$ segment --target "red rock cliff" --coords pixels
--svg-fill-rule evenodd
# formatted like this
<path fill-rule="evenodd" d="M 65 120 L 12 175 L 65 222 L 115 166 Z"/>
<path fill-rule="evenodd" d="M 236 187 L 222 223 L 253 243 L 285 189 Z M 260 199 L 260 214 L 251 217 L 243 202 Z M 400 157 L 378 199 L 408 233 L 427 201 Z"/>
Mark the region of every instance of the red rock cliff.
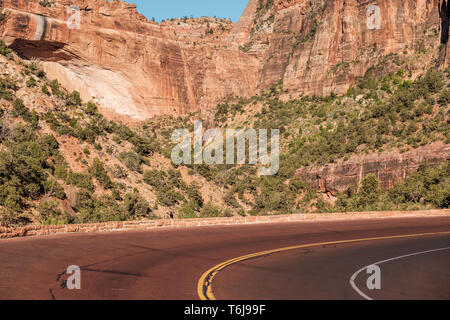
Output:
<path fill-rule="evenodd" d="M 228 47 L 224 37 L 232 27 L 231 22 L 216 19 L 180 20 L 159 24 L 149 21 L 137 12 L 135 6 L 121 1 L 96 1 L 92 0 L 56 1 L 49 7 L 43 7 L 37 1 L 15 0 L 4 0 L 0 25 L 0 35 L 9 45 L 26 58 L 35 58 L 45 61 L 45 69 L 50 78 L 58 78 L 68 90 L 79 90 L 85 100 L 94 97 L 100 104 L 120 114 L 128 115 L 138 119 L 144 119 L 156 114 L 177 114 L 195 111 L 203 107 L 210 107 L 229 95 L 247 96 L 254 93 L 257 73 L 257 60 L 253 57 Z M 67 22 L 71 15 L 67 10 L 72 3 L 80 8 L 80 29 L 69 29 Z"/>
<path fill-rule="evenodd" d="M 450 159 L 450 146 L 439 142 L 402 154 L 395 152 L 388 152 L 377 154 L 354 156 L 349 160 L 340 164 L 331 164 L 321 167 L 314 167 L 302 168 L 297 171 L 296 175 L 303 180 L 310 182 L 312 186 L 324 193 L 328 193 L 335 196 L 340 192 L 344 192 L 353 187 L 358 187 L 365 176 L 372 173 L 376 175 L 380 181 L 380 186 L 384 189 L 389 189 L 394 186 L 397 181 L 404 179 L 419 168 L 420 165 L 425 161 L 431 166 L 435 166 L 441 164 Z"/>
<path fill-rule="evenodd" d="M 441 59 L 445 60 L 448 43 L 448 19 L 449 13 L 446 1 L 430 0 L 380 0 L 376 1 L 358 0 L 318 0 L 314 1 L 292 0 L 275 0 L 275 15 L 273 19 L 273 29 L 270 36 L 270 44 L 265 54 L 265 62 L 260 75 L 259 85 L 264 86 L 279 80 L 283 80 L 286 88 L 311 94 L 326 95 L 332 92 L 343 93 L 357 77 L 363 76 L 370 67 L 382 64 L 386 56 L 394 54 L 400 59 L 419 51 L 439 48 L 442 42 Z"/>
<path fill-rule="evenodd" d="M 45 69 L 51 78 L 58 78 L 68 90 L 79 90 L 85 100 L 94 97 L 101 105 L 118 113 L 143 120 L 156 114 L 179 114 L 213 107 L 222 99 L 229 96 L 251 96 L 259 90 L 281 80 L 291 93 L 327 95 L 332 92 L 342 93 L 371 67 L 380 65 L 389 54 L 396 54 L 400 60 L 417 50 L 440 49 L 438 60 L 440 65 L 448 64 L 450 53 L 448 49 L 449 7 L 446 0 L 251 0 L 240 21 L 235 24 L 215 19 L 180 19 L 159 24 L 149 21 L 137 12 L 135 6 L 121 1 L 55 0 L 50 7 L 42 7 L 38 1 L 14 0 L 2 0 L 1 4 L 0 37 L 26 58 L 37 58 L 45 62 Z M 68 29 L 67 21 L 71 15 L 67 10 L 70 5 L 77 5 L 81 10 L 80 29 Z M 436 57 L 430 56 L 419 60 L 435 61 Z"/>

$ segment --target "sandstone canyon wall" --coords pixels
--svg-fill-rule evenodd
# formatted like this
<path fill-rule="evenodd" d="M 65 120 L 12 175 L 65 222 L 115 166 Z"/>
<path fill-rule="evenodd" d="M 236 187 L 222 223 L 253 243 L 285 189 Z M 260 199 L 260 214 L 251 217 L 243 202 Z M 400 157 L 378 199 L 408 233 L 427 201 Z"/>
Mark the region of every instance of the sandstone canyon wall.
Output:
<path fill-rule="evenodd" d="M 311 94 L 327 95 L 332 92 L 343 93 L 348 89 L 349 84 L 365 74 L 368 69 L 381 63 L 386 55 L 397 54 L 401 60 L 403 56 L 411 54 L 421 46 L 423 50 L 440 47 L 439 33 L 448 31 L 448 26 L 440 22 L 449 17 L 439 9 L 447 2 L 435 0 L 380 0 L 376 1 L 360 0 L 318 0 L 314 1 L 298 0 L 276 0 L 273 30 L 265 57 L 266 62 L 262 68 L 258 85 L 263 86 L 279 79 L 283 81 L 286 88 Z M 447 41 L 441 40 L 445 43 L 441 56 L 446 56 Z"/>
<path fill-rule="evenodd" d="M 450 54 L 448 47 L 449 7 L 446 0 L 251 0 L 238 24 L 216 19 L 179 19 L 158 24 L 148 20 L 137 12 L 135 5 L 119 1 L 93 0 L 55 0 L 51 6 L 43 7 L 38 1 L 16 0 L 2 0 L 0 11 L 0 37 L 25 58 L 37 58 L 44 62 L 46 71 L 51 78 L 58 78 L 67 89 L 79 91 L 86 100 L 94 97 L 99 104 L 116 112 L 142 120 L 158 114 L 180 114 L 213 107 L 224 98 L 238 96 L 249 97 L 260 89 L 282 80 L 289 92 L 323 95 L 333 92 L 342 93 L 359 77 L 389 54 L 405 54 L 418 45 L 428 48 L 441 48 L 439 65 L 448 64 Z M 72 5 L 79 6 L 81 15 L 80 29 L 68 29 L 67 21 L 72 14 L 67 9 Z"/>
<path fill-rule="evenodd" d="M 99 104 L 120 114 L 128 115 L 138 119 L 145 119 L 157 114 L 179 114 L 197 110 L 205 106 L 211 106 L 228 95 L 250 95 L 254 93 L 257 72 L 255 59 L 237 50 L 230 50 L 223 45 L 222 37 L 231 27 L 231 22 L 207 19 L 191 24 L 181 21 L 158 24 L 148 20 L 137 12 L 135 6 L 121 1 L 98 1 L 92 0 L 56 1 L 49 7 L 42 7 L 38 1 L 17 0 L 13 1 L 6 0 L 2 2 L 2 18 L 0 24 L 0 37 L 21 55 L 29 59 L 36 58 L 45 62 L 45 70 L 51 78 L 58 78 L 68 90 L 78 90 L 86 101 L 94 96 Z M 67 24 L 71 14 L 67 9 L 70 5 L 76 5 L 81 9 L 80 29 L 70 29 Z M 213 30 L 215 34 L 208 34 L 207 30 Z"/>
<path fill-rule="evenodd" d="M 417 170 L 421 164 L 425 162 L 430 166 L 434 166 L 439 165 L 450 159 L 450 145 L 444 145 L 441 141 L 427 146 L 418 148 L 418 149 L 401 154 L 397 152 L 386 152 L 378 154 L 364 155 L 356 155 L 348 161 L 338 164 L 330 164 L 322 167 L 302 168 L 297 171 L 296 175 L 303 180 L 310 182 L 312 186 L 324 193 L 335 196 L 340 192 L 345 192 L 352 187 L 357 187 L 365 176 L 372 173 L 376 175 L 380 182 L 380 187 L 386 190 L 394 186 L 397 181 L 404 179 Z"/>

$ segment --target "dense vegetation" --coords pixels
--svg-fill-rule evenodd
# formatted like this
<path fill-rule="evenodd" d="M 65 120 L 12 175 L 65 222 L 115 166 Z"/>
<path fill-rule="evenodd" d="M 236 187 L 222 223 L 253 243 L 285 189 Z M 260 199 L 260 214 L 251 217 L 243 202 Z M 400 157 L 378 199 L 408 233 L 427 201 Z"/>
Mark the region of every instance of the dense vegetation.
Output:
<path fill-rule="evenodd" d="M 379 182 L 375 175 L 371 174 L 367 175 L 362 181 L 359 191 L 350 190 L 345 194 L 339 195 L 336 205 L 336 209 L 340 211 L 372 211 L 397 209 L 402 210 L 412 210 L 425 207 L 440 208 L 450 208 L 450 160 L 446 163 L 441 166 L 430 168 L 425 163 L 421 165 L 417 172 L 413 174 L 405 180 L 398 183 L 391 189 L 387 191 L 380 190 Z"/>
<path fill-rule="evenodd" d="M 295 169 L 346 160 L 355 153 L 367 153 L 395 150 L 403 152 L 438 141 L 450 142 L 449 124 L 450 68 L 444 72 L 431 69 L 418 77 L 413 77 L 402 70 L 377 78 L 369 70 L 365 77 L 345 95 L 332 94 L 327 97 L 303 96 L 294 100 L 282 99 L 287 93 L 281 82 L 249 99 L 230 98 L 219 105 L 204 121 L 211 127 L 232 128 L 279 128 L 281 133 L 280 171 L 276 176 L 259 176 L 256 166 L 194 165 L 182 168 L 171 165 L 169 159 L 173 145 L 170 140 L 173 130 L 181 127 L 193 131 L 193 121 L 202 117 L 197 112 L 183 117 L 163 116 L 152 119 L 140 126 L 129 127 L 123 123 L 107 120 L 100 112 L 94 101 L 83 102 L 78 92 L 68 92 L 55 80 L 49 80 L 37 61 L 23 62 L 0 40 L 0 54 L 8 58 L 6 63 L 20 67 L 20 74 L 0 76 L 0 224 L 8 227 L 35 222 L 45 224 L 80 223 L 152 218 L 162 214 L 181 218 L 292 213 L 399 209 L 448 208 L 450 195 L 450 163 L 432 168 L 424 163 L 417 172 L 387 191 L 381 190 L 374 174 L 366 176 L 359 188 L 351 188 L 338 196 L 334 206 L 308 184 L 295 176 Z M 208 198 L 202 188 L 205 184 L 216 193 Z M 47 102 L 43 106 L 30 101 L 31 95 Z M 189 173 L 189 179 L 183 178 L 182 169 Z M 266 2 L 260 1 L 261 13 Z M 82 146 L 81 152 L 73 146 Z"/>
<path fill-rule="evenodd" d="M 135 190 L 127 191 L 122 183 L 113 181 L 100 158 L 95 158 L 85 172 L 75 172 L 60 151 L 59 137 L 74 137 L 81 143 L 86 143 L 96 150 L 102 150 L 101 139 L 111 135 L 120 143 L 127 142 L 130 146 L 129 150 L 138 161 L 132 165 L 138 170 L 139 164 L 147 162 L 146 157 L 159 150 L 159 146 L 156 140 L 139 134 L 122 124 L 106 120 L 98 111 L 96 104 L 92 102 L 83 103 L 78 92 L 67 93 L 56 80 L 49 81 L 36 60 L 24 65 L 20 75 L 0 77 L 0 98 L 10 103 L 10 107 L 0 108 L 1 119 L 0 124 L 0 225 L 18 225 L 30 222 L 34 217 L 29 214 L 30 210 L 39 212 L 37 218 L 42 224 L 90 222 L 133 219 L 144 217 L 152 217 L 152 211 L 147 201 Z M 24 86 L 29 89 L 37 88 L 52 101 L 53 107 L 40 112 L 27 106 L 25 102 L 17 96 L 17 91 Z M 75 214 L 62 210 L 62 202 L 68 198 L 65 192 L 68 188 L 75 191 L 75 204 L 71 209 Z M 0 53 L 16 63 L 22 63 L 4 43 L 0 41 Z M 94 181 L 110 192 L 100 195 Z M 82 165 L 87 165 L 87 161 L 80 155 L 78 159 Z M 85 156 L 90 153 L 89 148 L 85 148 Z"/>
<path fill-rule="evenodd" d="M 305 96 L 298 99 L 286 101 L 280 98 L 286 93 L 281 82 L 251 99 L 235 99 L 219 104 L 213 116 L 215 127 L 230 128 L 280 128 L 281 140 L 280 172 L 274 177 L 258 177 L 257 168 L 250 166 L 229 166 L 225 165 L 207 166 L 201 165 L 191 166 L 191 174 L 198 173 L 226 190 L 223 201 L 240 214 L 258 214 L 291 213 L 301 211 L 320 211 L 382 209 L 435 207 L 446 208 L 449 204 L 441 198 L 448 196 L 448 188 L 438 187 L 427 196 L 436 198 L 423 201 L 386 197 L 369 206 L 359 200 L 355 205 L 353 197 L 356 191 L 346 200 L 341 194 L 337 206 L 333 207 L 306 183 L 297 179 L 294 173 L 298 168 L 331 163 L 346 160 L 355 153 L 367 154 L 387 150 L 409 151 L 436 141 L 450 142 L 449 110 L 450 80 L 450 68 L 443 72 L 431 69 L 413 80 L 401 69 L 380 78 L 372 77 L 370 69 L 357 86 L 350 87 L 346 95 L 338 96 L 332 93 L 329 97 Z M 147 125 L 153 130 L 160 131 L 162 138 L 167 137 L 164 133 L 199 116 L 192 115 L 188 118 L 165 120 L 166 127 L 162 129 L 159 123 L 152 121 Z M 443 176 L 449 177 L 445 168 L 437 168 Z M 172 147 L 167 138 L 165 145 Z"/>
<path fill-rule="evenodd" d="M 231 213 L 203 199 L 198 183 L 187 184 L 182 178 L 180 172 L 170 165 L 159 171 L 151 165 L 153 154 L 168 152 L 160 146 L 159 138 L 154 134 L 147 134 L 138 127 L 133 129 L 122 123 L 105 119 L 94 102 L 83 102 L 78 92 L 69 93 L 55 80 L 49 80 L 37 60 L 25 63 L 0 41 L 0 53 L 8 57 L 12 64 L 22 65 L 22 72 L 17 75 L 0 77 L 0 100 L 6 101 L 0 109 L 0 225 L 11 226 L 37 222 L 44 224 L 85 223 L 150 218 L 154 218 L 159 207 L 167 208 L 171 216 L 195 217 L 200 216 L 225 216 Z M 19 92 L 23 87 L 32 92 L 32 96 L 41 95 L 51 103 L 52 107 L 30 106 Z M 68 153 L 61 152 L 61 143 L 72 141 L 69 145 L 84 145 L 81 153 L 73 152 L 74 161 L 68 162 Z M 150 188 L 156 198 L 152 205 L 148 201 L 149 195 L 141 192 Z M 129 176 L 136 176 L 137 181 Z"/>

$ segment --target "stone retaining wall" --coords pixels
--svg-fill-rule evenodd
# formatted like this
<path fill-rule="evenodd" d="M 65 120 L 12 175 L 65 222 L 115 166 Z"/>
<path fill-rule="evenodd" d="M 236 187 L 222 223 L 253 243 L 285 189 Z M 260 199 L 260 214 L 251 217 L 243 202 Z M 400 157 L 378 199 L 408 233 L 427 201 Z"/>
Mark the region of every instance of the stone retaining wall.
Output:
<path fill-rule="evenodd" d="M 431 210 L 427 211 L 422 211 L 406 212 L 398 211 L 376 212 L 348 213 L 318 214 L 300 214 L 290 215 L 243 217 L 215 218 L 162 220 L 148 220 L 100 223 L 75 225 L 43 226 L 29 226 L 18 228 L 0 228 L 0 239 L 20 237 L 39 236 L 75 233 L 108 232 L 131 231 L 145 231 L 164 228 L 190 228 L 206 226 L 241 225 L 269 223 L 282 223 L 308 221 L 329 221 L 390 218 L 413 217 L 420 217 L 445 216 L 450 217 L 450 210 Z"/>

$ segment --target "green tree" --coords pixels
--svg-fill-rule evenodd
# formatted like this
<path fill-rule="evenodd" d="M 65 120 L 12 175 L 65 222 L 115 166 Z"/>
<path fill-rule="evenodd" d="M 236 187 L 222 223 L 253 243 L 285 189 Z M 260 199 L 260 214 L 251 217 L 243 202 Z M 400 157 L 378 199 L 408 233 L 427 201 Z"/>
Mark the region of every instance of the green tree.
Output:
<path fill-rule="evenodd" d="M 141 172 L 141 166 L 143 162 L 140 156 L 134 152 L 130 151 L 128 152 L 124 152 L 120 153 L 119 157 L 124 163 L 127 168 L 132 171 L 137 172 Z"/>
<path fill-rule="evenodd" d="M 208 201 L 201 210 L 200 215 L 200 217 L 204 218 L 215 217 L 222 217 L 223 215 L 223 213 L 221 209 L 213 204 L 211 201 Z"/>
<path fill-rule="evenodd" d="M 113 186 L 111 179 L 108 174 L 104 167 L 103 163 L 97 158 L 95 158 L 92 165 L 89 169 L 89 171 L 99 182 L 105 189 L 111 189 Z"/>
<path fill-rule="evenodd" d="M 51 200 L 44 200 L 39 203 L 38 209 L 39 215 L 39 219 L 42 224 L 57 224 L 63 215 L 63 213 L 59 208 L 58 210 L 58 205 L 55 201 Z"/>
<path fill-rule="evenodd" d="M 144 176 L 143 178 L 144 182 L 148 184 L 158 190 L 159 189 L 165 184 L 167 175 L 165 171 L 160 171 L 156 169 L 152 169 L 144 172 Z"/>
<path fill-rule="evenodd" d="M 381 194 L 381 190 L 379 186 L 379 181 L 375 174 L 368 174 L 361 182 L 360 188 L 357 194 L 357 207 L 362 210 L 373 209 L 374 205 L 378 202 Z"/>
<path fill-rule="evenodd" d="M 125 214 L 129 217 L 136 219 L 139 218 L 146 217 L 148 216 L 150 212 L 150 208 L 148 203 L 138 192 L 135 192 L 131 193 L 127 193 L 124 198 L 124 208 Z"/>

